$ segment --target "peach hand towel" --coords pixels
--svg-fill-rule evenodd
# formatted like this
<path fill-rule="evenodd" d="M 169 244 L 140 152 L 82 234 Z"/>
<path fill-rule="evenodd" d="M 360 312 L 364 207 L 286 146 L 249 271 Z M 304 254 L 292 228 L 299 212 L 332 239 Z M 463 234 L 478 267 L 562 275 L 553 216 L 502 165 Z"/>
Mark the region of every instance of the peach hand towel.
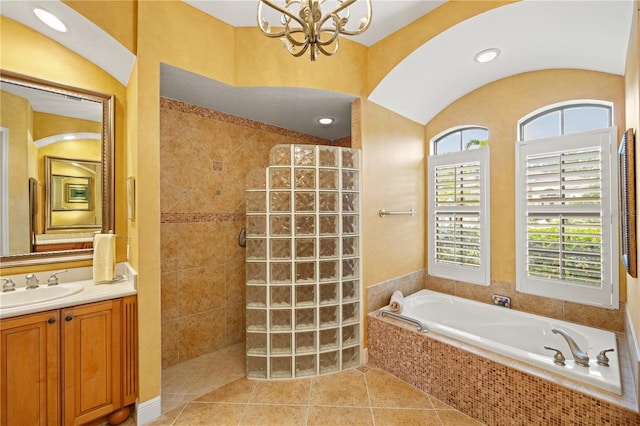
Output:
<path fill-rule="evenodd" d="M 389 308 L 390 311 L 394 312 L 401 313 L 403 309 L 403 295 L 401 291 L 394 291 L 390 299 Z"/>
<path fill-rule="evenodd" d="M 94 237 L 93 270 L 93 280 L 97 283 L 109 283 L 113 281 L 115 274 L 116 246 L 116 236 L 113 234 L 98 234 Z"/>

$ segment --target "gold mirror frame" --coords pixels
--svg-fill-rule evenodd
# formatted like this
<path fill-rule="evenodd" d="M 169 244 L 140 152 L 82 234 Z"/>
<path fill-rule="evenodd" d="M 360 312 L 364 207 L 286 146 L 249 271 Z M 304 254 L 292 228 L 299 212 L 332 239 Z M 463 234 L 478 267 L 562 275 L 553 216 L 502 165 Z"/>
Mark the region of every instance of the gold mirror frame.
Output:
<path fill-rule="evenodd" d="M 114 140 L 115 97 L 114 96 L 23 75 L 7 71 L 0 70 L 0 81 L 59 94 L 65 96 L 70 96 L 97 102 L 102 105 L 101 156 L 102 172 L 101 193 L 102 207 L 102 223 L 101 232 L 105 233 L 111 230 L 115 230 L 115 187 Z M 66 262 L 91 260 L 93 256 L 93 249 L 79 249 L 36 253 L 30 253 L 0 256 L 0 267 L 4 268 Z"/>

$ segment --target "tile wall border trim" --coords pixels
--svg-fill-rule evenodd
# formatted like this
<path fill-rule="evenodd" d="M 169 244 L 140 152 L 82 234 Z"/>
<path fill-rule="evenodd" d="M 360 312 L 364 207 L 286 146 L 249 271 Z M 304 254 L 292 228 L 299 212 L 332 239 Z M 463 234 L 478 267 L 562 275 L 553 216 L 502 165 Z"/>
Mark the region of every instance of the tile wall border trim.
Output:
<path fill-rule="evenodd" d="M 203 213 L 161 213 L 161 223 L 186 223 L 209 222 L 219 223 L 226 222 L 246 222 L 246 217 L 245 213 L 231 212 L 233 213 L 219 213 L 205 212 Z"/>

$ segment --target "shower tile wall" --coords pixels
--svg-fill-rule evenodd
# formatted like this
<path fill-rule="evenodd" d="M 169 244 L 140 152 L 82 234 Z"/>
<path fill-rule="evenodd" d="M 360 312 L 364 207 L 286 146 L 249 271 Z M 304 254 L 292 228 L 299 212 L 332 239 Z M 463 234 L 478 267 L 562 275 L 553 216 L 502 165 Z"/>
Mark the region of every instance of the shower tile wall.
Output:
<path fill-rule="evenodd" d="M 270 149 L 277 144 L 314 144 L 340 146 L 350 146 L 350 137 L 333 142 L 248 120 L 161 97 L 160 121 L 161 125 L 160 155 L 161 175 L 161 277 L 162 367 L 164 368 L 245 340 L 245 249 L 237 245 L 238 232 L 245 226 L 245 178 L 249 170 L 268 166 Z"/>

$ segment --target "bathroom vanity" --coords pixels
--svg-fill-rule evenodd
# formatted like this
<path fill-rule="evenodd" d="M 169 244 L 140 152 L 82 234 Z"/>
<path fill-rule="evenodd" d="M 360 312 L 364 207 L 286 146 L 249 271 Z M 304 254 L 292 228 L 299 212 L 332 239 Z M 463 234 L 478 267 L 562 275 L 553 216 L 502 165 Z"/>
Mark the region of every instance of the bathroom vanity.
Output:
<path fill-rule="evenodd" d="M 90 281 L 82 282 L 83 290 L 65 298 L 39 303 L 1 309 L 0 332 L 0 425 L 5 426 L 22 424 L 41 425 L 77 425 L 102 423 L 106 420 L 113 424 L 119 424 L 129 417 L 129 406 L 135 402 L 137 386 L 137 298 L 133 279 L 126 278 L 117 284 L 98 285 Z M 21 309 L 27 313 L 15 315 Z"/>

